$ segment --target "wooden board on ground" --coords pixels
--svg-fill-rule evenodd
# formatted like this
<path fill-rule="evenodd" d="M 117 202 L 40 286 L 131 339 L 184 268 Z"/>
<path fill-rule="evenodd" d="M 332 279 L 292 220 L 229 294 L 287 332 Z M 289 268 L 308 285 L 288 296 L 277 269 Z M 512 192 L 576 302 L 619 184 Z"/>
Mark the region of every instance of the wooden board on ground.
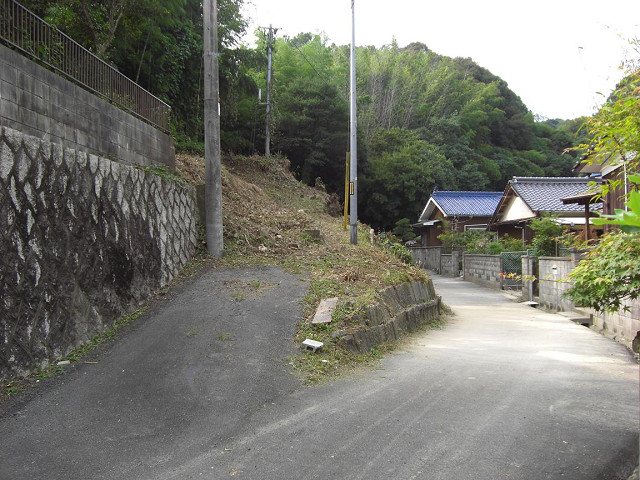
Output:
<path fill-rule="evenodd" d="M 337 296 L 331 298 L 323 299 L 320 303 L 312 320 L 311 324 L 326 324 L 331 322 L 332 314 L 336 307 L 338 300 Z"/>

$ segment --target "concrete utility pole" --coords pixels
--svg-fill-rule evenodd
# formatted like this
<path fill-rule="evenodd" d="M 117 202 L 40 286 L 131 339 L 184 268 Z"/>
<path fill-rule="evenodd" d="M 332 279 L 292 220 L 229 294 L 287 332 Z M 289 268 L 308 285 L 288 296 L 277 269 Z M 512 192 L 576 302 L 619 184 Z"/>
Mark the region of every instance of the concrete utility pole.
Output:
<path fill-rule="evenodd" d="M 350 242 L 357 245 L 357 185 L 358 181 L 357 174 L 357 124 L 356 91 L 355 38 L 355 13 L 354 0 L 351 0 L 352 18 L 352 36 L 350 56 L 350 150 L 351 154 L 350 169 L 350 184 L 349 188 L 350 194 L 350 199 L 349 203 L 350 209 Z"/>
<path fill-rule="evenodd" d="M 266 104 L 265 127 L 265 155 L 270 157 L 270 137 L 271 103 L 271 92 L 272 70 L 272 56 L 274 36 L 274 30 L 271 24 L 268 29 L 267 44 L 267 54 L 268 60 L 266 90 Z"/>
<path fill-rule="evenodd" d="M 207 249 L 212 256 L 221 257 L 223 252 L 222 193 L 221 174 L 220 130 L 219 99 L 218 31 L 218 15 L 217 0 L 203 0 L 204 50 L 204 124 L 205 146 L 205 220 Z"/>

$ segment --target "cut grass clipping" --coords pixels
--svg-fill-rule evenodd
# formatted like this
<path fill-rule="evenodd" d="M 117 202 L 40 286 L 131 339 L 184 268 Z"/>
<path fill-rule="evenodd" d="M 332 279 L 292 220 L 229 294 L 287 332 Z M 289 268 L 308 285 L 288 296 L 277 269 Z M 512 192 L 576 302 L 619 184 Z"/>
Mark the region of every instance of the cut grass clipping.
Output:
<path fill-rule="evenodd" d="M 297 181 L 290 172 L 288 160 L 279 156 L 263 157 L 232 156 L 224 158 L 222 171 L 225 250 L 221 265 L 231 267 L 265 265 L 279 266 L 294 274 L 301 274 L 310 279 L 309 293 L 305 299 L 303 320 L 299 323 L 296 339 L 298 345 L 307 337 L 324 342 L 323 350 L 314 355 L 302 354 L 292 359 L 291 363 L 309 384 L 334 375 L 339 371 L 375 361 L 388 347 L 383 345 L 366 354 L 355 354 L 339 347 L 332 333 L 358 328 L 363 320 L 357 314 L 362 307 L 376 301 L 378 292 L 389 286 L 411 281 L 428 280 L 424 271 L 411 265 L 405 247 L 389 248 L 389 242 L 370 243 L 369 226 L 358 224 L 358 245 L 350 245 L 349 232 L 343 229 L 339 200 L 327 194 L 324 188 L 315 188 Z M 190 183 L 197 185 L 204 182 L 204 159 L 196 155 L 178 154 L 176 158 L 177 171 Z M 339 297 L 340 301 L 329 326 L 321 327 L 311 326 L 309 320 L 321 300 L 329 297 Z M 249 298 L 250 286 L 246 285 L 232 299 L 239 302 Z M 255 285 L 255 290 L 263 290 L 262 286 Z M 403 257 L 396 250 L 402 250 Z"/>

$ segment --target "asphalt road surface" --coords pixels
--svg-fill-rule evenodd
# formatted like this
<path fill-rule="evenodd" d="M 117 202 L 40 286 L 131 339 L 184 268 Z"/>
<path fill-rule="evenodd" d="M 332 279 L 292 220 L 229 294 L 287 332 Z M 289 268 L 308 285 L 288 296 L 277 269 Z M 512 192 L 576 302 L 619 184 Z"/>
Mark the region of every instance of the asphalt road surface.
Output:
<path fill-rule="evenodd" d="M 307 283 L 275 269 L 207 271 L 154 309 L 111 346 L 93 357 L 99 363 L 82 365 L 5 405 L 0 422 L 0 479 L 24 480 L 157 479 L 431 479 L 435 480 L 562 479 L 599 480 L 626 479 L 638 457 L 638 365 L 624 347 L 566 319 L 511 302 L 501 294 L 459 280 L 435 278 L 436 288 L 457 314 L 444 328 L 415 336 L 406 347 L 383 360 L 376 369 L 365 370 L 318 387 L 303 387 L 288 371 L 287 359 L 294 351 L 292 338 Z"/>

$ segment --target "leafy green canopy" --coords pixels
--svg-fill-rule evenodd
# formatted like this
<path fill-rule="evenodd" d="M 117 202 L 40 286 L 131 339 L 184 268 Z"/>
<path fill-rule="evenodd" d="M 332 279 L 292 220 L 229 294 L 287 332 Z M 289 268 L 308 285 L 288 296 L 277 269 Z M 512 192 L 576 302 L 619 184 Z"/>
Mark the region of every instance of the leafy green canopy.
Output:
<path fill-rule="evenodd" d="M 558 254 L 558 244 L 562 241 L 563 227 L 553 217 L 547 216 L 536 218 L 530 222 L 530 227 L 534 234 L 531 244 L 531 248 L 535 256 L 554 256 Z"/>
<path fill-rule="evenodd" d="M 623 307 L 625 298 L 636 299 L 640 294 L 640 239 L 638 234 L 629 234 L 620 232 L 607 235 L 601 241 L 570 274 L 570 278 L 573 282 L 573 287 L 568 291 L 568 295 L 576 305 L 593 308 L 599 311 L 616 311 Z"/>
<path fill-rule="evenodd" d="M 196 148 L 203 139 L 203 75 L 202 6 L 199 0 L 24 0 L 25 5 L 135 81 L 172 106 L 172 128 L 179 148 L 186 139 L 191 139 Z M 241 152 L 252 152 L 252 121 L 256 114 L 257 86 L 248 73 L 249 68 L 262 62 L 262 54 L 239 45 L 246 28 L 246 21 L 240 13 L 245 0 L 218 0 L 219 8 L 221 124 L 223 149 Z"/>

